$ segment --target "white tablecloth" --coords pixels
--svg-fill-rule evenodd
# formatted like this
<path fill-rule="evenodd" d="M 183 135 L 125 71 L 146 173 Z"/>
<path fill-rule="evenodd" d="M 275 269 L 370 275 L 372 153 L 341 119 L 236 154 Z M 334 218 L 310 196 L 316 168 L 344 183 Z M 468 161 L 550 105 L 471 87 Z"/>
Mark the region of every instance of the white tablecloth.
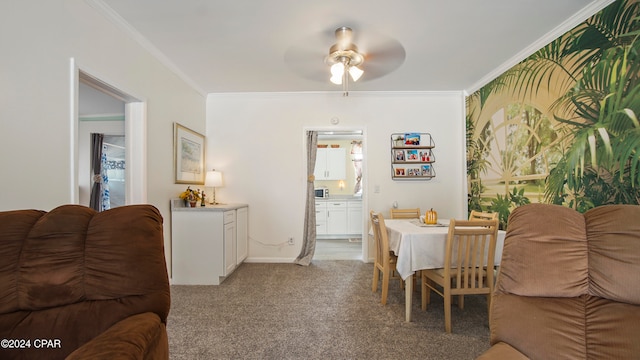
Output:
<path fill-rule="evenodd" d="M 427 227 L 416 225 L 417 220 L 395 219 L 384 219 L 389 237 L 390 249 L 398 256 L 396 267 L 399 274 L 405 280 L 415 272 L 422 269 L 441 268 L 444 266 L 444 260 L 446 249 L 446 241 L 448 230 L 448 220 L 438 220 L 445 226 L 437 226 Z M 505 231 L 500 230 L 498 233 L 495 256 L 495 265 L 499 265 L 501 259 L 505 235 Z"/>

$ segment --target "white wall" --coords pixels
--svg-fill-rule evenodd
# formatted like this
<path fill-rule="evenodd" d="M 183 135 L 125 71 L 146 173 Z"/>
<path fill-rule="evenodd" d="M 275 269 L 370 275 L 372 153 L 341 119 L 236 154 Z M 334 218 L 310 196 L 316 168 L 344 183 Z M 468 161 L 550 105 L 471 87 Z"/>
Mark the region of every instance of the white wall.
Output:
<path fill-rule="evenodd" d="M 435 208 L 442 218 L 466 217 L 464 97 L 461 92 L 427 93 L 351 93 L 346 99 L 337 91 L 328 93 L 266 94 L 209 94 L 207 98 L 207 167 L 223 171 L 225 186 L 216 190 L 217 201 L 245 203 L 249 204 L 249 234 L 250 238 L 249 261 L 289 261 L 299 254 L 302 239 L 306 182 L 305 129 L 364 129 L 365 175 L 363 213 L 367 215 L 370 208 L 387 213 L 394 200 L 402 207 Z M 392 132 L 430 132 L 435 140 L 436 171 L 438 176 L 430 181 L 391 181 L 390 158 L 390 136 Z M 283 244 L 290 235 L 295 239 L 294 247 Z M 341 122 L 334 127 L 329 121 L 337 116 Z M 376 187 L 380 189 L 379 193 L 373 192 Z M 369 245 L 369 257 L 373 250 Z"/>
<path fill-rule="evenodd" d="M 255 261 L 289 261 L 297 255 L 301 246 L 305 184 L 304 133 L 306 129 L 331 129 L 330 119 L 337 116 L 341 123 L 334 128 L 346 129 L 361 128 L 365 130 L 364 148 L 366 161 L 364 210 L 373 209 L 386 211 L 395 200 L 402 206 L 435 207 L 442 217 L 465 216 L 466 192 L 464 186 L 464 96 L 460 93 L 365 93 L 351 92 L 348 98 L 341 97 L 340 92 L 287 94 L 212 94 L 205 98 L 169 70 L 123 32 L 83 1 L 52 0 L 39 2 L 19 1 L 0 3 L 0 136 L 0 210 L 31 208 L 48 210 L 70 201 L 72 130 L 70 58 L 74 58 L 80 69 L 145 102 L 147 115 L 147 201 L 160 209 L 165 221 L 165 246 L 170 267 L 170 202 L 185 186 L 174 184 L 173 163 L 173 121 L 207 135 L 207 168 L 216 168 L 224 172 L 226 186 L 217 190 L 218 199 L 225 202 L 244 202 L 250 205 L 250 258 Z M 400 182 L 390 180 L 390 133 L 406 131 L 431 132 L 436 142 L 437 178 L 428 182 Z M 295 245 L 272 246 L 286 241 L 289 236 L 295 237 Z M 381 193 L 374 193 L 375 186 L 379 186 Z"/>
<path fill-rule="evenodd" d="M 75 0 L 51 0 L 47 1 L 4 1 L 0 3 L 0 42 L 2 49 L 0 60 L 0 166 L 2 173 L 0 180 L 0 210 L 31 208 L 48 210 L 70 201 L 72 125 L 70 69 L 70 58 L 74 58 L 80 69 L 147 103 L 147 150 L 148 202 L 158 207 L 165 219 L 165 251 L 170 252 L 170 222 L 169 199 L 176 196 L 184 186 L 174 184 L 173 163 L 173 121 L 178 122 L 196 131 L 205 132 L 205 98 L 164 66 L 116 26 L 83 1 Z"/>

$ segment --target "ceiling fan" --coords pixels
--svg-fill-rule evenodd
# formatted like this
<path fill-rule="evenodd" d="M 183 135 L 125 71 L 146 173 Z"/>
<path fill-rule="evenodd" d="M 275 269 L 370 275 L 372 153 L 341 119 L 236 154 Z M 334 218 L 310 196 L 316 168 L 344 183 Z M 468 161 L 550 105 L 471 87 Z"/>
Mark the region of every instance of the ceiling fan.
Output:
<path fill-rule="evenodd" d="M 342 26 L 333 31 L 333 40 L 329 36 L 329 32 L 325 31 L 320 34 L 316 34 L 303 39 L 296 45 L 289 48 L 285 55 L 285 61 L 295 73 L 307 79 L 324 82 L 328 80 L 337 85 L 342 85 L 344 97 L 348 95 L 348 81 L 367 81 L 382 77 L 397 69 L 404 61 L 406 54 L 403 46 L 396 40 L 374 32 L 364 30 L 355 37 L 353 31 L 350 27 Z"/>

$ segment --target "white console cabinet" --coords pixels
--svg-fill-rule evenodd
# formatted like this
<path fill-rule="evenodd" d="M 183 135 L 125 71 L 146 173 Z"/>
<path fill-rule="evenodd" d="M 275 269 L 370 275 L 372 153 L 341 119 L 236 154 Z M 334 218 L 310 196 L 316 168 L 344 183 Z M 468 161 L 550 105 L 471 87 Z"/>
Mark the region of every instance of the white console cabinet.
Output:
<path fill-rule="evenodd" d="M 230 204 L 210 205 L 192 208 L 184 207 L 183 200 L 171 200 L 171 224 L 172 284 L 195 285 L 218 285 L 242 263 L 248 254 L 248 207 L 244 204 Z"/>

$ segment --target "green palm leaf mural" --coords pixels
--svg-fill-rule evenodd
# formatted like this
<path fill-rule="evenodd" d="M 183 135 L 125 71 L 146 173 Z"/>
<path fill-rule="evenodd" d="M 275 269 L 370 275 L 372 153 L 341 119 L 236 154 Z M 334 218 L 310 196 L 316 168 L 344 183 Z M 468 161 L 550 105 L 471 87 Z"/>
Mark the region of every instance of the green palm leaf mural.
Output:
<path fill-rule="evenodd" d="M 480 194 L 469 194 L 469 206 L 489 208 L 498 204 L 502 212 L 509 211 L 519 205 L 514 202 L 505 205 L 516 185 L 525 190 L 524 196 L 532 200 L 561 204 L 583 211 L 599 205 L 615 203 L 640 204 L 640 1 L 626 0 L 613 3 L 575 28 L 536 52 L 467 99 L 469 119 L 475 130 L 471 137 L 474 144 L 482 144 L 486 171 L 478 177 L 478 169 L 472 169 L 474 177 L 469 179 L 477 188 L 488 189 Z M 512 166 L 520 160 L 533 164 L 526 170 Z M 531 126 L 532 116 L 539 116 L 539 124 L 545 124 L 543 118 L 552 125 Z M 525 127 L 530 134 L 526 139 L 513 140 Z M 514 108 L 520 109 L 518 113 L 508 110 Z M 476 163 L 484 160 L 476 156 Z M 537 184 L 538 192 L 532 184 Z"/>

